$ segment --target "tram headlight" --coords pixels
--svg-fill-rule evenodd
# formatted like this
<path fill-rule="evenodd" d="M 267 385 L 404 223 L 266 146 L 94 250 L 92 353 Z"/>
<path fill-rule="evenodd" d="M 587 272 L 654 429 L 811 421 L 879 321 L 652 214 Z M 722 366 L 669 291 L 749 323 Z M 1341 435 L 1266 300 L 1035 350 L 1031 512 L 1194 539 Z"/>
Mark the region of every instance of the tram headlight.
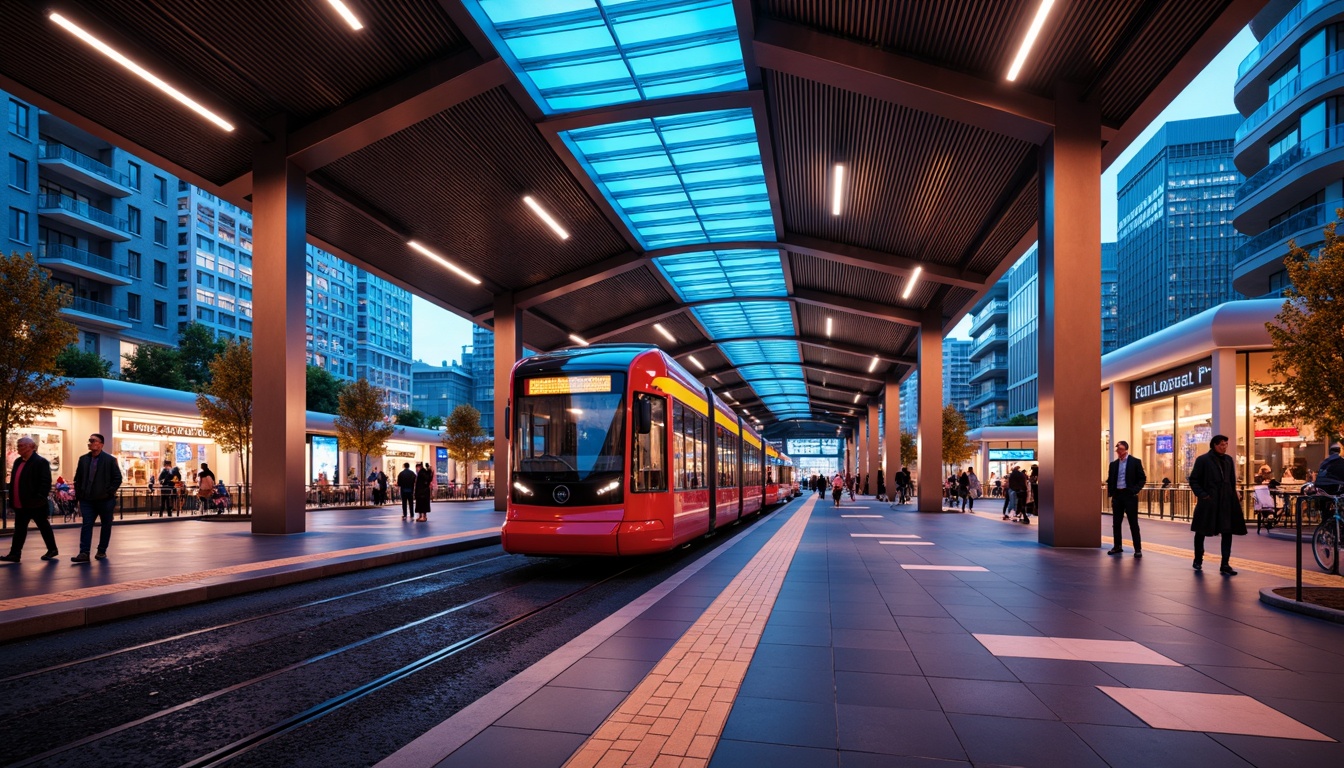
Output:
<path fill-rule="evenodd" d="M 512 486 L 520 493 L 525 496 L 532 496 L 533 494 L 532 490 L 520 482 L 515 481 Z"/>

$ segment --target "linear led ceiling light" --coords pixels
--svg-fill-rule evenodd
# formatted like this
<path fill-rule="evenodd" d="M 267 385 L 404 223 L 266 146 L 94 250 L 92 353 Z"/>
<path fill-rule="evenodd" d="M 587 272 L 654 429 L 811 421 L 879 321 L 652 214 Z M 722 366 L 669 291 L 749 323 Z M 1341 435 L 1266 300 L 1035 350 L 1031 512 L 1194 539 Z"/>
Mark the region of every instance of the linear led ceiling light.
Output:
<path fill-rule="evenodd" d="M 420 244 L 416 241 L 412 240 L 407 243 L 411 248 L 442 265 L 475 285 L 480 285 L 482 281 L 443 257 Z"/>
<path fill-rule="evenodd" d="M 1027 32 L 1015 57 L 1007 76 L 1007 81 L 1015 81 L 1030 52 L 1043 25 L 1054 3 L 1054 0 L 1042 0 L 1030 27 Z"/>
<path fill-rule="evenodd" d="M 829 339 L 832 335 L 833 321 L 833 317 L 826 317 L 826 329 L 825 333 Z"/>
<path fill-rule="evenodd" d="M 874 356 L 872 360 L 868 369 L 868 373 L 873 373 L 880 361 L 880 359 L 878 356 Z"/>
<path fill-rule="evenodd" d="M 694 356 L 692 355 L 688 358 L 699 370 L 704 371 L 706 370 L 702 363 Z"/>
<path fill-rule="evenodd" d="M 675 343 L 676 339 L 668 330 L 659 323 L 655 323 L 653 327 L 669 341 Z"/>
<path fill-rule="evenodd" d="M 902 299 L 907 299 L 909 298 L 914 287 L 922 272 L 922 267 L 917 266 L 911 274 L 905 288 L 902 293 Z"/>
<path fill-rule="evenodd" d="M 562 239 L 568 239 L 570 235 L 532 196 L 528 195 L 523 198 L 526 205 Z"/>
<path fill-rule="evenodd" d="M 843 187 L 845 172 L 845 165 L 837 163 L 833 167 L 832 199 L 831 212 L 833 216 L 840 216 L 843 196 Z"/>
<path fill-rule="evenodd" d="M 234 131 L 233 125 L 186 95 L 99 39 L 56 12 L 52 12 L 48 18 L 93 48 L 143 79 L 219 127 L 227 131 Z"/>
<path fill-rule="evenodd" d="M 858 403 L 862 393 L 860 392 L 856 392 L 853 401 L 853 403 L 857 404 Z"/>
<path fill-rule="evenodd" d="M 590 343 L 579 336 L 575 334 L 569 334 L 568 337 L 570 340 L 581 346 L 588 346 Z"/>
<path fill-rule="evenodd" d="M 363 25 L 346 4 L 340 0 L 328 0 L 329 3 L 336 11 L 350 26 L 353 30 L 357 31 L 363 29 Z"/>

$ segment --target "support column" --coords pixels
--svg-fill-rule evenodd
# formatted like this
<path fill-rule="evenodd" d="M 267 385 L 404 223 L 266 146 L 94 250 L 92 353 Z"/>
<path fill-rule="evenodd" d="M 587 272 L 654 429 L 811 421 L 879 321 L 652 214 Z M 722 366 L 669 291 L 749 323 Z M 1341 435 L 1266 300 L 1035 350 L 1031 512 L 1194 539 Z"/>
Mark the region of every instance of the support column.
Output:
<path fill-rule="evenodd" d="M 306 417 L 305 298 L 306 183 L 304 171 L 288 160 L 284 125 L 273 134 L 281 138 L 258 148 L 253 171 L 254 282 L 253 289 L 253 445 L 251 481 L 252 532 L 256 534 L 299 534 L 306 530 L 305 491 L 307 480 L 304 454 Z M 257 470 L 263 470 L 268 481 L 261 478 Z"/>
<path fill-rule="evenodd" d="M 1092 430 L 1100 426 L 1100 193 L 1101 151 L 1099 107 L 1079 101 L 1075 92 L 1060 90 L 1055 101 L 1056 119 L 1054 132 L 1041 149 L 1039 253 L 1039 449 L 1041 474 L 1039 484 L 1039 540 L 1045 544 L 1064 547 L 1100 547 L 1101 528 L 1098 490 L 1099 441 Z"/>
<path fill-rule="evenodd" d="M 858 493 L 863 493 L 864 479 L 869 472 L 868 464 L 869 458 L 867 454 L 866 425 L 861 415 L 855 430 L 855 462 L 856 488 Z"/>
<path fill-rule="evenodd" d="M 1127 441 L 1133 451 L 1141 446 L 1141 437 L 1135 433 L 1132 426 L 1131 395 L 1131 387 L 1129 382 L 1113 382 L 1109 389 L 1108 405 L 1110 413 L 1107 421 L 1109 430 L 1109 439 L 1102 449 L 1102 459 L 1098 466 L 1107 465 L 1114 452 L 1114 445 L 1121 440 Z M 1149 482 L 1160 482 L 1161 477 L 1148 477 Z M 1100 477 L 1105 478 L 1104 474 Z"/>
<path fill-rule="evenodd" d="M 918 454 L 918 498 L 917 511 L 922 512 L 942 512 L 941 494 L 942 475 L 943 339 L 941 307 L 933 307 L 922 320 L 919 334 L 918 357 L 918 432 L 917 436 Z"/>
<path fill-rule="evenodd" d="M 879 408 L 875 399 L 871 399 L 868 404 L 868 417 L 867 421 L 868 435 L 867 449 L 869 481 L 867 491 L 871 494 L 877 494 L 878 471 L 881 466 L 879 451 Z"/>
<path fill-rule="evenodd" d="M 899 381 L 894 377 L 887 379 L 884 386 L 885 403 L 884 408 L 885 448 L 885 474 L 889 487 L 892 487 L 892 479 L 902 467 L 901 446 Z"/>
<path fill-rule="evenodd" d="M 509 447 L 511 428 L 508 422 L 511 374 L 514 365 L 521 357 L 521 310 L 516 307 L 512 294 L 502 294 L 494 298 L 494 472 L 495 482 L 494 507 L 496 511 L 505 511 L 512 484 Z"/>
<path fill-rule="evenodd" d="M 1229 455 L 1233 455 L 1239 483 L 1247 480 L 1247 468 L 1243 462 L 1249 461 L 1245 441 L 1247 435 L 1239 435 L 1237 429 L 1236 389 L 1237 385 L 1237 356 L 1235 348 L 1218 348 L 1212 351 L 1212 430 L 1215 435 L 1220 434 L 1229 437 Z M 1207 446 L 1200 446 L 1201 451 L 1207 450 Z"/>

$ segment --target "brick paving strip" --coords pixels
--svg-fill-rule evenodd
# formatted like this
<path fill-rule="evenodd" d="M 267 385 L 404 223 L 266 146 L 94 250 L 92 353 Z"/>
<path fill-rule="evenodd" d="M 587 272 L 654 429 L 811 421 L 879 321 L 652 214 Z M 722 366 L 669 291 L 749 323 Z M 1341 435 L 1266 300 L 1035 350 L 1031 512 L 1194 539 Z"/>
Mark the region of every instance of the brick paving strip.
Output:
<path fill-rule="evenodd" d="M 617 766 L 664 768 L 699 768 L 706 766 L 716 746 L 815 504 L 816 498 L 807 501 L 740 572 L 656 666 L 565 764 L 566 768 L 605 768 Z"/>
<path fill-rule="evenodd" d="M 497 527 L 437 536 L 389 542 L 367 546 L 236 565 L 189 573 L 96 586 L 53 593 L 0 600 L 0 612 L 23 608 L 64 603 L 94 597 L 182 584 L 213 578 L 246 573 L 336 558 L 365 555 L 412 545 L 425 545 L 499 532 Z"/>

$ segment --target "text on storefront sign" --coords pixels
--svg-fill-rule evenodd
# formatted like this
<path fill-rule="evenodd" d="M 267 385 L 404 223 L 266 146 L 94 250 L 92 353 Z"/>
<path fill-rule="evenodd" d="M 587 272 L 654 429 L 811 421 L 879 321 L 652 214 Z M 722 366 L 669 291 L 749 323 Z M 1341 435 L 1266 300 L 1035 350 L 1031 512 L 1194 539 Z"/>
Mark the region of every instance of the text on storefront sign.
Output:
<path fill-rule="evenodd" d="M 1162 397 L 1170 396 L 1190 390 L 1212 386 L 1212 361 L 1209 357 L 1132 382 L 1131 403 L 1138 403 Z"/>
<path fill-rule="evenodd" d="M 128 420 L 121 420 L 121 432 L 131 434 L 177 437 L 190 437 L 208 439 L 211 438 L 202 427 L 181 425 L 144 422 Z"/>

